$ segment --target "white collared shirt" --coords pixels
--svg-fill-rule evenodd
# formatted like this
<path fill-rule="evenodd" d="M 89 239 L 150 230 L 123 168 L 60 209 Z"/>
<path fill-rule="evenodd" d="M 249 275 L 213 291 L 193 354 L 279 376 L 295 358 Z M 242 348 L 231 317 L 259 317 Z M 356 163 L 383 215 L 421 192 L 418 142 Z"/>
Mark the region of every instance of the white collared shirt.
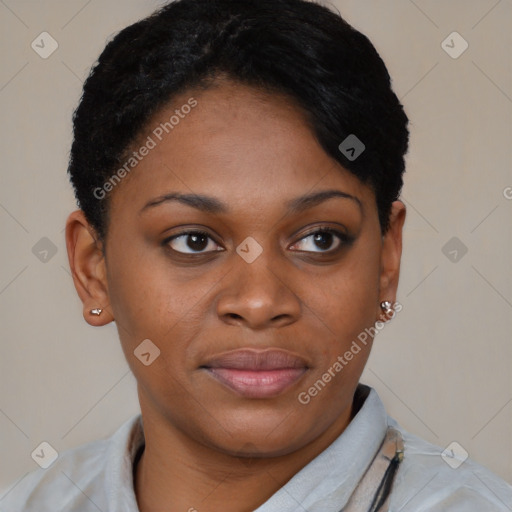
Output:
<path fill-rule="evenodd" d="M 360 384 L 357 393 L 364 402 L 359 411 L 342 434 L 327 448 L 295 475 L 254 512 L 339 512 L 346 504 L 376 453 L 385 435 L 388 425 L 398 429 L 404 438 L 404 458 L 400 466 L 392 488 L 389 512 L 512 512 L 512 486 L 468 458 L 455 469 L 441 457 L 442 449 L 406 432 L 387 414 L 376 390 Z M 61 453 L 56 461 L 47 469 L 37 469 L 10 488 L 0 500 L 0 512 L 139 512 L 134 491 L 133 478 L 133 465 L 136 454 L 144 443 L 142 418 L 139 414 L 126 422 L 108 439 L 95 441 Z"/>

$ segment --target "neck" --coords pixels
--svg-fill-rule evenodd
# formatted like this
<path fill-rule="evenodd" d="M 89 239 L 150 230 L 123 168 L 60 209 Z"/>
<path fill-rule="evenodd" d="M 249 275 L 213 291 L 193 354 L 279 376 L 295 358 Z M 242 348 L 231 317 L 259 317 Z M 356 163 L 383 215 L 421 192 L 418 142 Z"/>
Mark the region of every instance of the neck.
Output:
<path fill-rule="evenodd" d="M 199 443 L 170 424 L 153 421 L 152 415 L 144 414 L 143 407 L 144 431 L 146 446 L 138 464 L 134 469 L 134 485 L 140 512 L 156 512 L 161 510 L 191 512 L 230 512 L 253 511 L 266 501 L 309 462 L 330 445 L 343 431 L 351 420 L 352 408 L 348 409 L 344 415 L 339 417 L 323 434 L 301 449 L 282 456 L 261 458 L 235 457 Z"/>

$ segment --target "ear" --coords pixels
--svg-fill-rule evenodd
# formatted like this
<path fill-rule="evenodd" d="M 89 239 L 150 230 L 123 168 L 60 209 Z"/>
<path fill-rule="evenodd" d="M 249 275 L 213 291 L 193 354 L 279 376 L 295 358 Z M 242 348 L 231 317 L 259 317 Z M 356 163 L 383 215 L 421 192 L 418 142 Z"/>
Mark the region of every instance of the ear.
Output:
<path fill-rule="evenodd" d="M 69 265 L 76 290 L 83 304 L 83 316 L 87 323 L 94 326 L 102 326 L 114 320 L 110 305 L 106 275 L 106 266 L 102 243 L 99 240 L 95 231 L 86 219 L 82 210 L 77 210 L 70 214 L 66 223 L 66 242 Z M 90 313 L 94 309 L 102 309 L 101 315 L 97 315 Z"/>
<path fill-rule="evenodd" d="M 382 240 L 380 281 L 379 285 L 380 291 L 380 298 L 378 309 L 378 318 L 386 320 L 390 318 L 384 314 L 380 306 L 380 302 L 384 301 L 388 301 L 392 304 L 396 304 L 396 294 L 398 285 L 399 277 L 402 248 L 402 231 L 406 215 L 406 207 L 402 202 L 397 200 L 392 203 L 389 221 L 389 227 Z"/>

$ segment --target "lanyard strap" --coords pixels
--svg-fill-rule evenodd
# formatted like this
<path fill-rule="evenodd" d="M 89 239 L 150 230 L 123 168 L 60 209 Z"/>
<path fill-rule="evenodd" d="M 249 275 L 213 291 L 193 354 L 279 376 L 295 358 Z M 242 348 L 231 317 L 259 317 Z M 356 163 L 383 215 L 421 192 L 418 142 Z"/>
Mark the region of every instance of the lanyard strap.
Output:
<path fill-rule="evenodd" d="M 387 512 L 389 507 L 389 497 L 394 477 L 404 454 L 404 446 L 403 439 L 399 431 L 391 427 L 388 427 L 384 440 L 372 462 L 350 498 L 346 506 L 339 512 Z"/>

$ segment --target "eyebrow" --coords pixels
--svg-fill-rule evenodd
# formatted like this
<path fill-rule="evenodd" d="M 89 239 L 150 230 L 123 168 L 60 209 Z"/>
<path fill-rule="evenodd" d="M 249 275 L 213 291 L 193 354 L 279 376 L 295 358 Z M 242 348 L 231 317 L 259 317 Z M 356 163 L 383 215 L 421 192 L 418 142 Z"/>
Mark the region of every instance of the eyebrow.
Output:
<path fill-rule="evenodd" d="M 292 213 L 297 213 L 313 207 L 331 198 L 340 198 L 352 200 L 358 205 L 361 211 L 363 210 L 363 206 L 361 200 L 357 197 L 341 191 L 332 189 L 333 190 L 326 190 L 309 194 L 296 198 L 285 203 L 288 209 Z"/>
<path fill-rule="evenodd" d="M 187 205 L 204 212 L 214 214 L 224 214 L 229 212 L 229 207 L 224 203 L 214 197 L 198 194 L 186 194 L 174 192 L 156 198 L 150 201 L 140 210 L 139 215 L 151 208 L 156 207 L 165 203 L 175 201 Z M 362 212 L 363 208 L 362 203 L 358 197 L 349 194 L 338 190 L 331 189 L 307 194 L 293 199 L 286 202 L 285 205 L 290 213 L 299 213 L 315 206 L 331 198 L 339 198 L 348 199 L 356 203 Z"/>

